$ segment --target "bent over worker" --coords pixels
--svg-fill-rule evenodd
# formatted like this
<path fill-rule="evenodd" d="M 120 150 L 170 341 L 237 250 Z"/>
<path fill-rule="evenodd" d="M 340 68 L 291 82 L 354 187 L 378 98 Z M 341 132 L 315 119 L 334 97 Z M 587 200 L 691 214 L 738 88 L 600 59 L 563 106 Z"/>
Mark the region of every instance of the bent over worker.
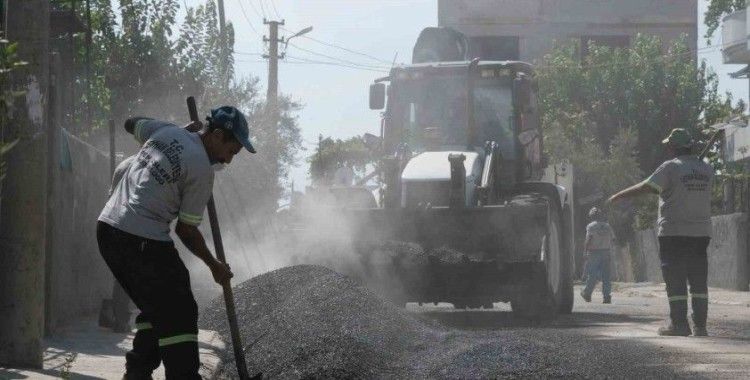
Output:
<path fill-rule="evenodd" d="M 594 206 L 589 212 L 589 216 L 592 221 L 586 228 L 586 239 L 584 245 L 587 259 L 586 264 L 587 279 L 586 286 L 581 292 L 581 296 L 586 302 L 590 302 L 592 293 L 598 281 L 601 280 L 602 284 L 603 303 L 607 304 L 611 303 L 611 289 L 610 270 L 611 252 L 614 245 L 614 232 L 611 227 L 606 221 L 603 212 Z"/>
<path fill-rule="evenodd" d="M 667 138 L 662 141 L 673 159 L 666 161 L 656 169 L 654 173 L 644 181 L 612 196 L 608 201 L 615 202 L 621 199 L 650 192 L 659 194 L 658 238 L 662 273 L 665 281 L 670 311 L 670 321 L 668 325 L 659 329 L 658 334 L 668 336 L 687 336 L 692 333 L 687 319 L 688 305 L 687 284 L 690 284 L 690 298 L 692 303 L 694 328 L 692 332 L 695 336 L 707 336 L 706 326 L 708 305 L 707 282 L 708 265 L 707 260 L 707 248 L 710 240 L 711 228 L 711 211 L 710 202 L 713 179 L 713 168 L 692 153 L 693 139 L 685 129 L 673 129 Z"/>
<path fill-rule="evenodd" d="M 133 342 L 133 349 L 126 354 L 126 379 L 150 379 L 152 372 L 163 362 L 167 379 L 198 379 L 199 361 L 197 339 L 197 306 L 191 290 L 188 271 L 181 260 L 170 237 L 170 223 L 177 218 L 175 233 L 189 250 L 208 266 L 216 282 L 222 283 L 232 277 L 230 268 L 214 258 L 198 228 L 212 191 L 214 177 L 213 164 L 228 164 L 243 147 L 254 154 L 246 120 L 240 111 L 233 107 L 224 106 L 213 110 L 207 118 L 208 126 L 198 134 L 165 122 L 144 118 L 133 118 L 126 121 L 124 128 L 143 144 L 134 162 L 128 167 L 98 219 L 97 237 L 101 254 L 114 275 L 141 312 L 136 319 L 137 332 Z"/>

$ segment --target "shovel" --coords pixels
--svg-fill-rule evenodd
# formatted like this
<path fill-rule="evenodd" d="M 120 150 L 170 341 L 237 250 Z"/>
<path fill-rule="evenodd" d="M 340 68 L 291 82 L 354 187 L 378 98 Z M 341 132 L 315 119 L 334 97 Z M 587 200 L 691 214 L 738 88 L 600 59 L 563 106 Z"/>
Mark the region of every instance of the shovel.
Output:
<path fill-rule="evenodd" d="M 226 280 L 222 285 L 224 298 L 225 303 L 236 364 L 240 380 L 257 379 L 262 379 L 262 373 L 257 374 L 250 378 L 248 373 L 241 337 L 238 326 L 234 301 L 230 280 Z M 212 195 L 208 202 L 207 206 L 214 245 L 217 257 L 220 262 L 226 264 L 226 259 L 224 251 L 216 209 L 213 196 Z M 199 121 L 199 118 L 194 97 L 191 96 L 187 98 L 187 105 L 191 121 Z"/>

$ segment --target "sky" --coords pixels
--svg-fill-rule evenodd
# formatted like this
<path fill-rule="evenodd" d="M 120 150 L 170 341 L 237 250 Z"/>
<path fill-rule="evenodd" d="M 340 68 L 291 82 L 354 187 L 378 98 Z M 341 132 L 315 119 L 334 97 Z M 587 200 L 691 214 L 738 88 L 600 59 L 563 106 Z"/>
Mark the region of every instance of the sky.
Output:
<path fill-rule="evenodd" d="M 299 114 L 299 122 L 306 149 L 300 156 L 299 166 L 291 170 L 291 179 L 298 191 L 308 183 L 306 157 L 313 152 L 319 134 L 341 138 L 379 132 L 379 112 L 368 109 L 368 87 L 373 80 L 384 75 L 380 70 L 386 69 L 394 59 L 396 63 L 410 62 L 412 48 L 420 31 L 425 27 L 437 25 L 437 0 L 224 0 L 227 20 L 233 23 L 235 30 L 235 68 L 239 76 L 258 76 L 264 89 L 267 82 L 267 63 L 260 55 L 268 50 L 261 37 L 268 34 L 268 26 L 263 24 L 263 18 L 285 20 L 281 35 L 289 36 L 306 27 L 313 26 L 313 30 L 306 35 L 318 41 L 302 37 L 294 38 L 286 51 L 288 59 L 281 61 L 279 69 L 279 92 L 290 95 L 305 106 Z M 719 32 L 717 32 L 711 48 L 707 48 L 703 18 L 709 0 L 699 0 L 699 60 L 704 59 L 720 77 L 720 90 L 732 92 L 735 98 L 748 99 L 748 79 L 731 79 L 727 74 L 741 69 L 743 65 L 723 65 L 721 56 Z M 182 0 L 189 6 L 201 4 L 204 0 Z M 343 65 L 312 64 L 308 61 L 336 62 Z M 329 45 L 335 45 L 349 50 L 333 47 Z"/>

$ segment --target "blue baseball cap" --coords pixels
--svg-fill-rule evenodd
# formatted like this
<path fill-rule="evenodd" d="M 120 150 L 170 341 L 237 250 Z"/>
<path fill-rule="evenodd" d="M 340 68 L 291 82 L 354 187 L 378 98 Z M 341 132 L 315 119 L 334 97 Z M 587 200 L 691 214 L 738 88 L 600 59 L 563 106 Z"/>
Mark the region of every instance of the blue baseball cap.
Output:
<path fill-rule="evenodd" d="M 256 153 L 256 152 L 249 138 L 249 131 L 248 124 L 244 115 L 237 108 L 230 106 L 223 106 L 211 110 L 209 115 L 206 118 L 210 123 L 225 130 L 231 131 L 235 138 L 251 153 Z"/>

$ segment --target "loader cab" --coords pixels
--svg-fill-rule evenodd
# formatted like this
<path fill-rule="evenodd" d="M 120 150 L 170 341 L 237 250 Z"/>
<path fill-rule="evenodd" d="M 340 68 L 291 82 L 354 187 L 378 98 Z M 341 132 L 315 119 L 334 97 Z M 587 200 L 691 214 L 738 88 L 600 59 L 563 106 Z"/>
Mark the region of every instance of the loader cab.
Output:
<path fill-rule="evenodd" d="M 532 81 L 531 65 L 520 62 L 479 62 L 473 68 L 470 62 L 447 62 L 416 64 L 394 68 L 389 77 L 378 80 L 370 89 L 370 106 L 374 109 L 385 107 L 383 127 L 384 152 L 395 153 L 400 149 L 407 149 L 411 152 L 440 151 L 477 151 L 482 152 L 487 141 L 494 141 L 499 145 L 508 178 L 503 179 L 506 183 L 540 178 L 543 170 L 541 131 L 539 125 L 535 91 Z M 389 87 L 383 84 L 389 80 Z M 472 106 L 472 113 L 467 112 Z"/>

